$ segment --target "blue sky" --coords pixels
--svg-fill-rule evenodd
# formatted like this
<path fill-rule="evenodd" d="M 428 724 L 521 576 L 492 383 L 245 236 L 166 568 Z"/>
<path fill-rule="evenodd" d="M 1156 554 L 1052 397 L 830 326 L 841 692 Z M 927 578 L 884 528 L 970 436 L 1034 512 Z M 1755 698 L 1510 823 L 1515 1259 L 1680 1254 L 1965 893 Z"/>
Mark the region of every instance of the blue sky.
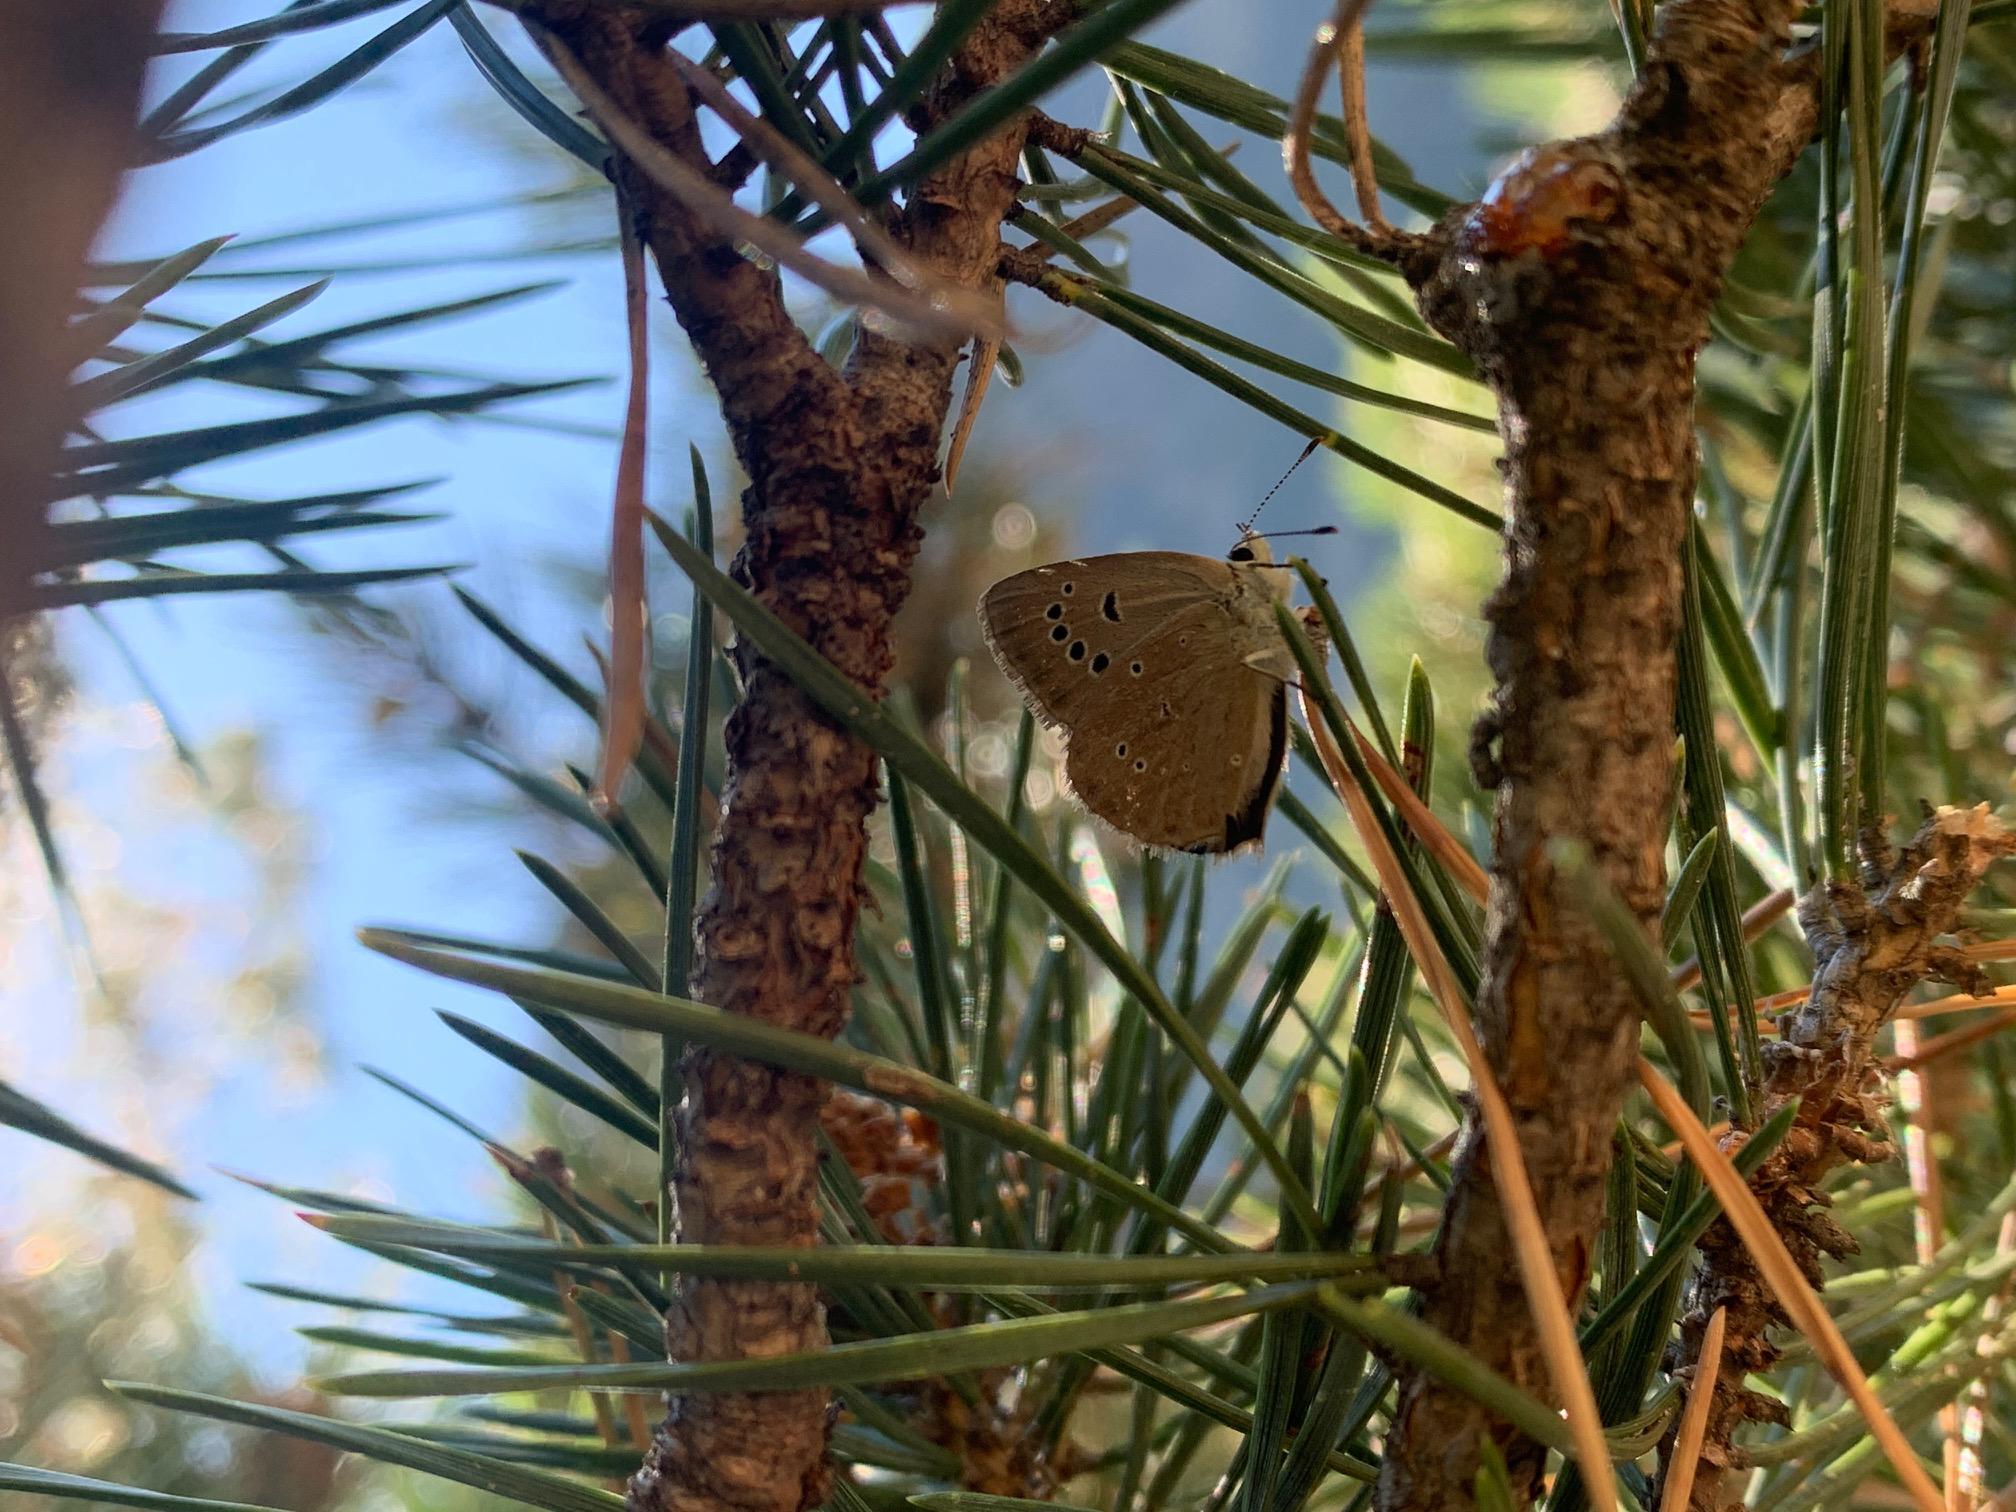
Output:
<path fill-rule="evenodd" d="M 480 1214 L 497 1187 L 479 1149 L 357 1072 L 360 1059 L 408 1078 L 502 1133 L 515 1128 L 518 1085 L 433 1020 L 432 1008 L 451 1007 L 527 1037 L 483 995 L 430 982 L 355 945 L 358 922 L 395 921 L 500 937 L 549 932 L 557 911 L 506 850 L 552 836 L 535 818 L 472 814 L 464 797 L 499 798 L 501 786 L 478 770 L 433 763 L 421 774 L 373 734 L 361 694 L 281 603 L 227 597 L 112 610 L 197 744 L 245 729 L 259 735 L 274 802 L 292 821 L 277 835 L 223 840 L 164 769 L 144 708 L 102 639 L 81 619 L 62 628 L 87 708 L 50 753 L 52 785 L 77 824 L 85 889 L 109 883 L 207 917 L 193 960 L 177 956 L 146 987 L 147 1026 L 135 1040 L 97 1028 L 70 986 L 30 881 L 14 888 L 3 927 L 15 961 L 0 1041 L 11 1075 L 91 1122 L 162 1153 L 201 1190 L 199 1270 L 217 1316 L 275 1372 L 298 1362 L 278 1329 L 308 1320 L 301 1309 L 236 1290 L 237 1279 L 287 1278 L 342 1289 L 382 1279 L 264 1199 L 211 1174 L 212 1161 L 299 1184 L 367 1189 L 452 1216 Z M 512 197 L 563 181 L 567 166 L 489 96 L 450 32 L 440 27 L 329 105 L 137 175 L 103 249 L 116 257 L 159 256 L 228 230 L 246 239 L 310 225 Z M 1038 514 L 1067 517 L 1077 547 L 1210 550 L 1298 449 L 1292 437 L 1108 332 L 1078 330 L 1055 353 L 1032 352 L 1028 384 L 990 396 L 974 454 L 1008 451 L 1037 430 L 1055 439 L 1024 495 Z M 423 506 L 449 513 L 442 523 L 306 548 L 324 566 L 437 561 L 469 564 L 462 579 L 589 672 L 572 603 L 541 564 L 595 561 L 614 461 L 608 440 L 526 428 L 410 421 L 213 470 L 202 483 L 258 497 L 440 477 Z M 564 282 L 536 299 L 356 349 L 507 377 L 610 376 L 622 366 L 619 282 L 612 257 L 599 254 L 338 279 L 281 333 L 542 279 Z M 1144 290 L 1318 364 L 1337 360 L 1323 333 L 1248 281 L 1222 276 L 1206 254 L 1136 217 L 1133 258 Z M 1452 72 L 1374 72 L 1372 117 L 1428 181 L 1458 190 L 1478 181 L 1477 125 Z M 1321 5 L 1198 0 L 1163 24 L 1155 40 L 1286 90 Z M 381 237 L 274 250 L 264 261 L 295 266 L 492 251 L 602 230 L 606 212 L 591 198 L 561 213 L 510 209 Z M 688 441 L 718 459 L 721 435 L 660 304 L 653 503 L 679 508 Z M 225 1001 L 235 945 L 298 955 L 303 1001 L 329 1052 L 319 1070 L 291 1056 L 285 1019 Z M 500 658 L 472 650 L 471 676 L 515 710 L 532 745 L 591 739 L 508 675 Z M 275 49 L 243 77 L 247 85 L 298 79 L 367 35 L 385 14 Z M 121 413 L 126 435 L 247 413 L 243 400 L 188 388 Z M 1270 511 L 1282 525 L 1331 517 L 1349 470 L 1321 460 L 1302 470 Z M 77 1165 L 7 1138 L 21 1167 L 0 1182 L 0 1201 L 58 1202 Z M 536 403 L 538 415 L 593 430 L 614 424 L 621 391 L 607 383 Z M 273 298 L 297 281 L 213 282 L 179 300 L 178 312 L 216 316 Z M 170 25 L 199 31 L 265 14 L 273 0 L 183 0 Z M 1324 551 L 1332 578 L 1346 589 L 1376 564 L 1377 543 L 1344 537 Z M 271 843 L 300 871 L 298 893 L 271 899 L 247 856 Z M 404 590 L 445 622 L 454 613 L 437 585 Z M 1061 311 L 1031 310 L 1033 324 L 1062 331 Z M 230 1054 L 205 1047 L 221 1021 Z"/>

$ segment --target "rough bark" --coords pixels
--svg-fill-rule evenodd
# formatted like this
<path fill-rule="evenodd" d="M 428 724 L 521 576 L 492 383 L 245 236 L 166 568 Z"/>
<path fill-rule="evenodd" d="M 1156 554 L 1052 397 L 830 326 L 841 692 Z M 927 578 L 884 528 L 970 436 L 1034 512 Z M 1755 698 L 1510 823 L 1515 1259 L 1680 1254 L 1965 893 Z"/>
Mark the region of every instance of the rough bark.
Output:
<path fill-rule="evenodd" d="M 138 145 L 135 125 L 142 83 L 162 0 L 105 0 L 83 7 L 66 0 L 11 0 L 0 7 L 0 197 L 7 207 L 0 247 L 7 273 L 0 286 L 0 451 L 0 619 L 25 606 L 29 581 L 47 562 L 49 484 L 66 427 L 73 423 L 69 378 L 79 359 L 67 330 L 87 256 Z"/>
<path fill-rule="evenodd" d="M 1889 1159 L 1880 1076 L 1871 1056 L 1877 1034 L 1912 988 L 1935 977 L 1980 994 L 1991 986 L 1981 968 L 1941 942 L 1989 865 L 2016 850 L 2016 837 L 1982 807 L 1972 810 L 1944 809 L 1930 815 L 1902 854 L 1893 854 L 1880 829 L 1865 834 L 1860 882 L 1822 884 L 1802 899 L 1799 917 L 1816 960 L 1814 989 L 1806 1004 L 1781 1016 L 1779 1036 L 1767 1046 L 1761 1117 L 1796 1097 L 1802 1102 L 1795 1127 L 1750 1182 L 1769 1218 L 1814 1287 L 1822 1284 L 1821 1259 L 1855 1253 L 1856 1241 L 1826 1215 L 1822 1179 L 1841 1164 Z M 1728 1309 L 1726 1338 L 1688 1507 L 1697 1512 L 1723 1512 L 1742 1503 L 1727 1496 L 1726 1473 L 1737 1460 L 1732 1437 L 1748 1421 L 1785 1421 L 1783 1403 L 1744 1388 L 1744 1376 L 1769 1372 L 1781 1354 L 1770 1333 L 1788 1319 L 1727 1222 L 1718 1222 L 1701 1241 L 1702 1265 L 1691 1282 L 1683 1330 L 1684 1358 L 1696 1362 L 1708 1318 L 1719 1305 Z"/>
<path fill-rule="evenodd" d="M 891 664 L 889 626 L 906 593 L 958 353 L 956 343 L 912 344 L 863 329 L 843 372 L 832 370 L 789 316 L 775 272 L 747 260 L 629 165 L 616 169 L 675 313 L 717 390 L 737 457 L 750 482 L 741 500 L 746 539 L 732 571 L 762 602 L 858 684 L 878 690 Z M 744 690 L 726 725 L 727 772 L 711 859 L 712 888 L 699 910 L 695 996 L 715 1006 L 829 1038 L 846 1022 L 868 816 L 879 799 L 874 754 L 819 713 L 783 673 L 741 642 L 731 649 Z M 695 1048 L 684 1059 L 685 1100 L 667 1113 L 678 1156 L 673 1191 L 682 1243 L 809 1246 L 816 1241 L 816 1131 L 825 1088 L 816 1081 Z M 826 1392 L 676 1397 L 628 1496 L 637 1512 L 796 1512 L 825 1500 L 828 1421 Z M 721 175 L 701 149 L 693 99 L 663 52 L 675 27 L 602 1 L 553 0 L 537 13 L 618 106 L 685 162 Z M 913 188 L 890 231 L 939 279 L 976 289 L 991 279 L 1027 126 L 1019 122 L 958 157 Z M 823 1347 L 825 1313 L 813 1286 L 695 1279 L 681 1286 L 666 1325 L 668 1355 L 683 1361 L 762 1357 Z M 923 116 L 934 119 L 1022 64 L 1071 9 L 1049 0 L 1000 0 L 929 95 Z"/>
<path fill-rule="evenodd" d="M 1546 859 L 1550 841 L 1576 838 L 1641 921 L 1656 925 L 1663 899 L 1664 795 L 1670 792 L 1683 543 L 1695 483 L 1694 366 L 1721 283 L 1766 195 L 1812 133 L 1810 62 L 1786 58 L 1794 5 L 1780 0 L 1671 0 L 1661 7 L 1644 70 L 1608 129 L 1529 152 L 1476 205 L 1460 209 L 1399 255 L 1426 317 L 1475 360 L 1497 395 L 1505 447 L 1505 577 L 1486 607 L 1496 696 L 1472 743 L 1479 783 L 1496 791 L 1492 889 L 1478 1028 L 1514 1115 L 1562 1288 L 1580 1298 L 1602 1214 L 1611 1132 L 1634 1074 L 1638 1008 L 1606 945 Z M 1553 1397 L 1482 1142 L 1473 1123 L 1463 1145 L 1437 1250 L 1440 1276 L 1424 1297 L 1426 1320 L 1527 1391 Z M 1526 1496 L 1536 1489 L 1541 1453 L 1469 1399 L 1412 1372 L 1405 1375 L 1381 1470 L 1381 1508 L 1468 1508 L 1484 1440 L 1496 1442 Z"/>

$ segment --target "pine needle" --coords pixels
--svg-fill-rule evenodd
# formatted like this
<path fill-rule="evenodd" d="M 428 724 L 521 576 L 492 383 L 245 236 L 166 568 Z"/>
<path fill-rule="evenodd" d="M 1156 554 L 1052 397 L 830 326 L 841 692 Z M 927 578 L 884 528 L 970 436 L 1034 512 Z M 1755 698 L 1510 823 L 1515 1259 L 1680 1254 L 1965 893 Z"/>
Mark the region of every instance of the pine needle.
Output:
<path fill-rule="evenodd" d="M 1659 1512 L 1687 1512 L 1720 1366 L 1727 1319 L 1726 1308 L 1718 1306 L 1707 1323 L 1678 1432 L 1668 1459 L 1669 1468 L 1659 1505 Z"/>
<path fill-rule="evenodd" d="M 1488 899 L 1489 882 L 1484 868 L 1432 811 L 1427 804 L 1379 752 L 1375 743 L 1353 722 L 1347 722 L 1359 748 L 1381 791 L 1400 813 L 1430 855 L 1446 869 L 1459 886 L 1481 905 Z"/>
<path fill-rule="evenodd" d="M 1897 1026 L 1898 1052 L 1882 1061 L 1885 1071 L 1908 1073 L 1968 1049 L 2016 1025 L 2016 1009 L 2007 1009 L 1981 1021 L 1920 1042 L 1915 1039 L 1914 1025 L 1901 1021 Z M 1991 999 L 1974 1000 L 1974 1007 L 1997 1001 L 2016 1002 L 2016 987 L 1999 989 Z"/>
<path fill-rule="evenodd" d="M 643 554 L 644 490 L 648 412 L 648 347 L 642 246 L 631 210 L 619 193 L 617 205 L 620 222 L 629 364 L 629 384 L 612 511 L 609 575 L 612 624 L 608 686 L 603 705 L 602 748 L 594 802 L 604 815 L 619 806 L 621 783 L 635 757 L 643 733 L 648 621 Z"/>

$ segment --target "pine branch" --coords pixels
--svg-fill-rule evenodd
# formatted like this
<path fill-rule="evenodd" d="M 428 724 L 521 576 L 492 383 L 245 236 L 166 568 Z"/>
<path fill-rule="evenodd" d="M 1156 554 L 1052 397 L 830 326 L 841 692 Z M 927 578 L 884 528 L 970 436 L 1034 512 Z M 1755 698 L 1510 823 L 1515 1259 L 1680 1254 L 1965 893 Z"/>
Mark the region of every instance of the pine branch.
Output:
<path fill-rule="evenodd" d="M 1478 364 L 1497 394 L 1506 449 L 1506 574 L 1486 607 L 1496 697 L 1472 740 L 1477 780 L 1497 793 L 1491 908 L 1478 1017 L 1488 1053 L 1514 1111 L 1562 1286 L 1572 1301 L 1584 1292 L 1603 1212 L 1612 1130 L 1632 1081 L 1639 1026 L 1634 996 L 1546 850 L 1566 838 L 1587 844 L 1601 875 L 1647 927 L 1656 927 L 1662 903 L 1666 814 L 1653 796 L 1671 790 L 1683 556 L 1696 476 L 1694 358 L 1709 336 L 1709 311 L 1765 197 L 1812 136 L 1815 62 L 1787 52 L 1797 6 L 1782 0 L 1674 0 L 1661 7 L 1637 83 L 1605 131 L 1529 151 L 1476 206 L 1457 207 L 1403 261 L 1425 316 Z M 1437 1246 L 1442 1276 L 1425 1297 L 1425 1319 L 1524 1390 L 1551 1393 L 1535 1330 L 1507 1257 L 1511 1242 L 1473 1117 Z M 1472 1402 L 1415 1372 L 1404 1374 L 1378 1497 L 1383 1509 L 1469 1508 L 1488 1443 L 1503 1453 L 1522 1498 L 1537 1490 L 1539 1450 Z"/>
<path fill-rule="evenodd" d="M 960 337 L 861 330 L 844 373 L 833 371 L 790 317 L 777 272 L 745 258 L 714 224 L 626 156 L 615 168 L 672 305 L 715 387 L 748 485 L 741 503 L 747 539 L 733 570 L 767 607 L 858 684 L 879 690 L 892 665 L 889 622 L 905 597 L 920 535 L 915 516 L 933 482 Z M 832 1037 L 847 1021 L 868 817 L 879 799 L 874 753 L 824 718 L 786 674 L 741 640 L 731 651 L 746 691 L 726 724 L 728 763 L 709 894 L 699 912 L 695 997 L 765 1022 Z M 807 1245 L 816 1238 L 817 1116 L 826 1091 L 818 1080 L 695 1048 L 685 1054 L 685 1101 L 668 1113 L 682 1243 Z M 637 1512 L 727 1508 L 789 1512 L 820 1505 L 827 1489 L 827 1392 L 818 1389 L 677 1397 L 628 1496 Z M 664 47 L 677 22 L 654 21 L 646 10 L 552 0 L 520 12 L 559 43 L 611 105 L 689 171 L 714 178 L 695 120 L 696 95 Z M 1028 120 L 1021 118 L 924 174 L 890 222 L 890 235 L 928 275 L 960 289 L 989 292 Z M 811 1285 L 693 1277 L 682 1286 L 667 1322 L 669 1355 L 691 1362 L 799 1353 L 826 1345 L 824 1311 Z M 1027 62 L 1073 10 L 1050 0 L 1001 0 L 968 35 L 921 105 L 920 119 L 941 119 Z"/>
<path fill-rule="evenodd" d="M 1805 1004 L 1783 1015 L 1780 1036 L 1769 1046 L 1760 1118 L 1797 1099 L 1802 1109 L 1791 1134 L 1750 1181 L 1769 1218 L 1814 1286 L 1821 1285 L 1821 1258 L 1855 1253 L 1856 1239 L 1822 1211 L 1821 1182 L 1838 1165 L 1886 1160 L 1893 1153 L 1885 1137 L 1874 1040 L 1908 994 L 1926 980 L 1942 979 L 1983 996 L 1990 989 L 1984 970 L 1959 951 L 1941 944 L 1990 865 L 2016 851 L 2016 835 L 1991 816 L 1985 804 L 1972 810 L 1945 808 L 1929 814 L 1911 843 L 1894 855 L 1879 829 L 1864 834 L 1860 883 L 1821 883 L 1801 901 L 1800 919 L 1817 962 L 1813 992 Z M 1744 1377 L 1768 1373 L 1782 1353 L 1770 1336 L 1786 1315 L 1746 1249 L 1725 1222 L 1718 1222 L 1702 1239 L 1703 1265 L 1690 1286 L 1691 1307 L 1683 1321 L 1685 1356 L 1690 1365 L 1703 1354 L 1709 1316 L 1726 1308 L 1728 1330 L 1697 1465 L 1682 1467 L 1667 1453 L 1663 1473 L 1692 1475 L 1691 1509 L 1718 1512 L 1726 1505 L 1718 1484 L 1735 1462 L 1734 1434 L 1749 1421 L 1783 1421 L 1784 1404 L 1746 1389 Z"/>

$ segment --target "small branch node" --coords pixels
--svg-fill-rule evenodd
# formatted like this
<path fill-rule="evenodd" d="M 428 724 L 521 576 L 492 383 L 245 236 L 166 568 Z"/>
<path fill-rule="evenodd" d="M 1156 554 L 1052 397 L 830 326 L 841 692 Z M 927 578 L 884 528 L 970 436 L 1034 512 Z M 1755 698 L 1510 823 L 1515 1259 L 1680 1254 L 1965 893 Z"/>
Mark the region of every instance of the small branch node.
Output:
<path fill-rule="evenodd" d="M 1068 159 L 1073 159 L 1098 136 L 1096 132 L 1088 128 L 1067 125 L 1038 110 L 1031 112 L 1027 137 L 1031 143 Z"/>

